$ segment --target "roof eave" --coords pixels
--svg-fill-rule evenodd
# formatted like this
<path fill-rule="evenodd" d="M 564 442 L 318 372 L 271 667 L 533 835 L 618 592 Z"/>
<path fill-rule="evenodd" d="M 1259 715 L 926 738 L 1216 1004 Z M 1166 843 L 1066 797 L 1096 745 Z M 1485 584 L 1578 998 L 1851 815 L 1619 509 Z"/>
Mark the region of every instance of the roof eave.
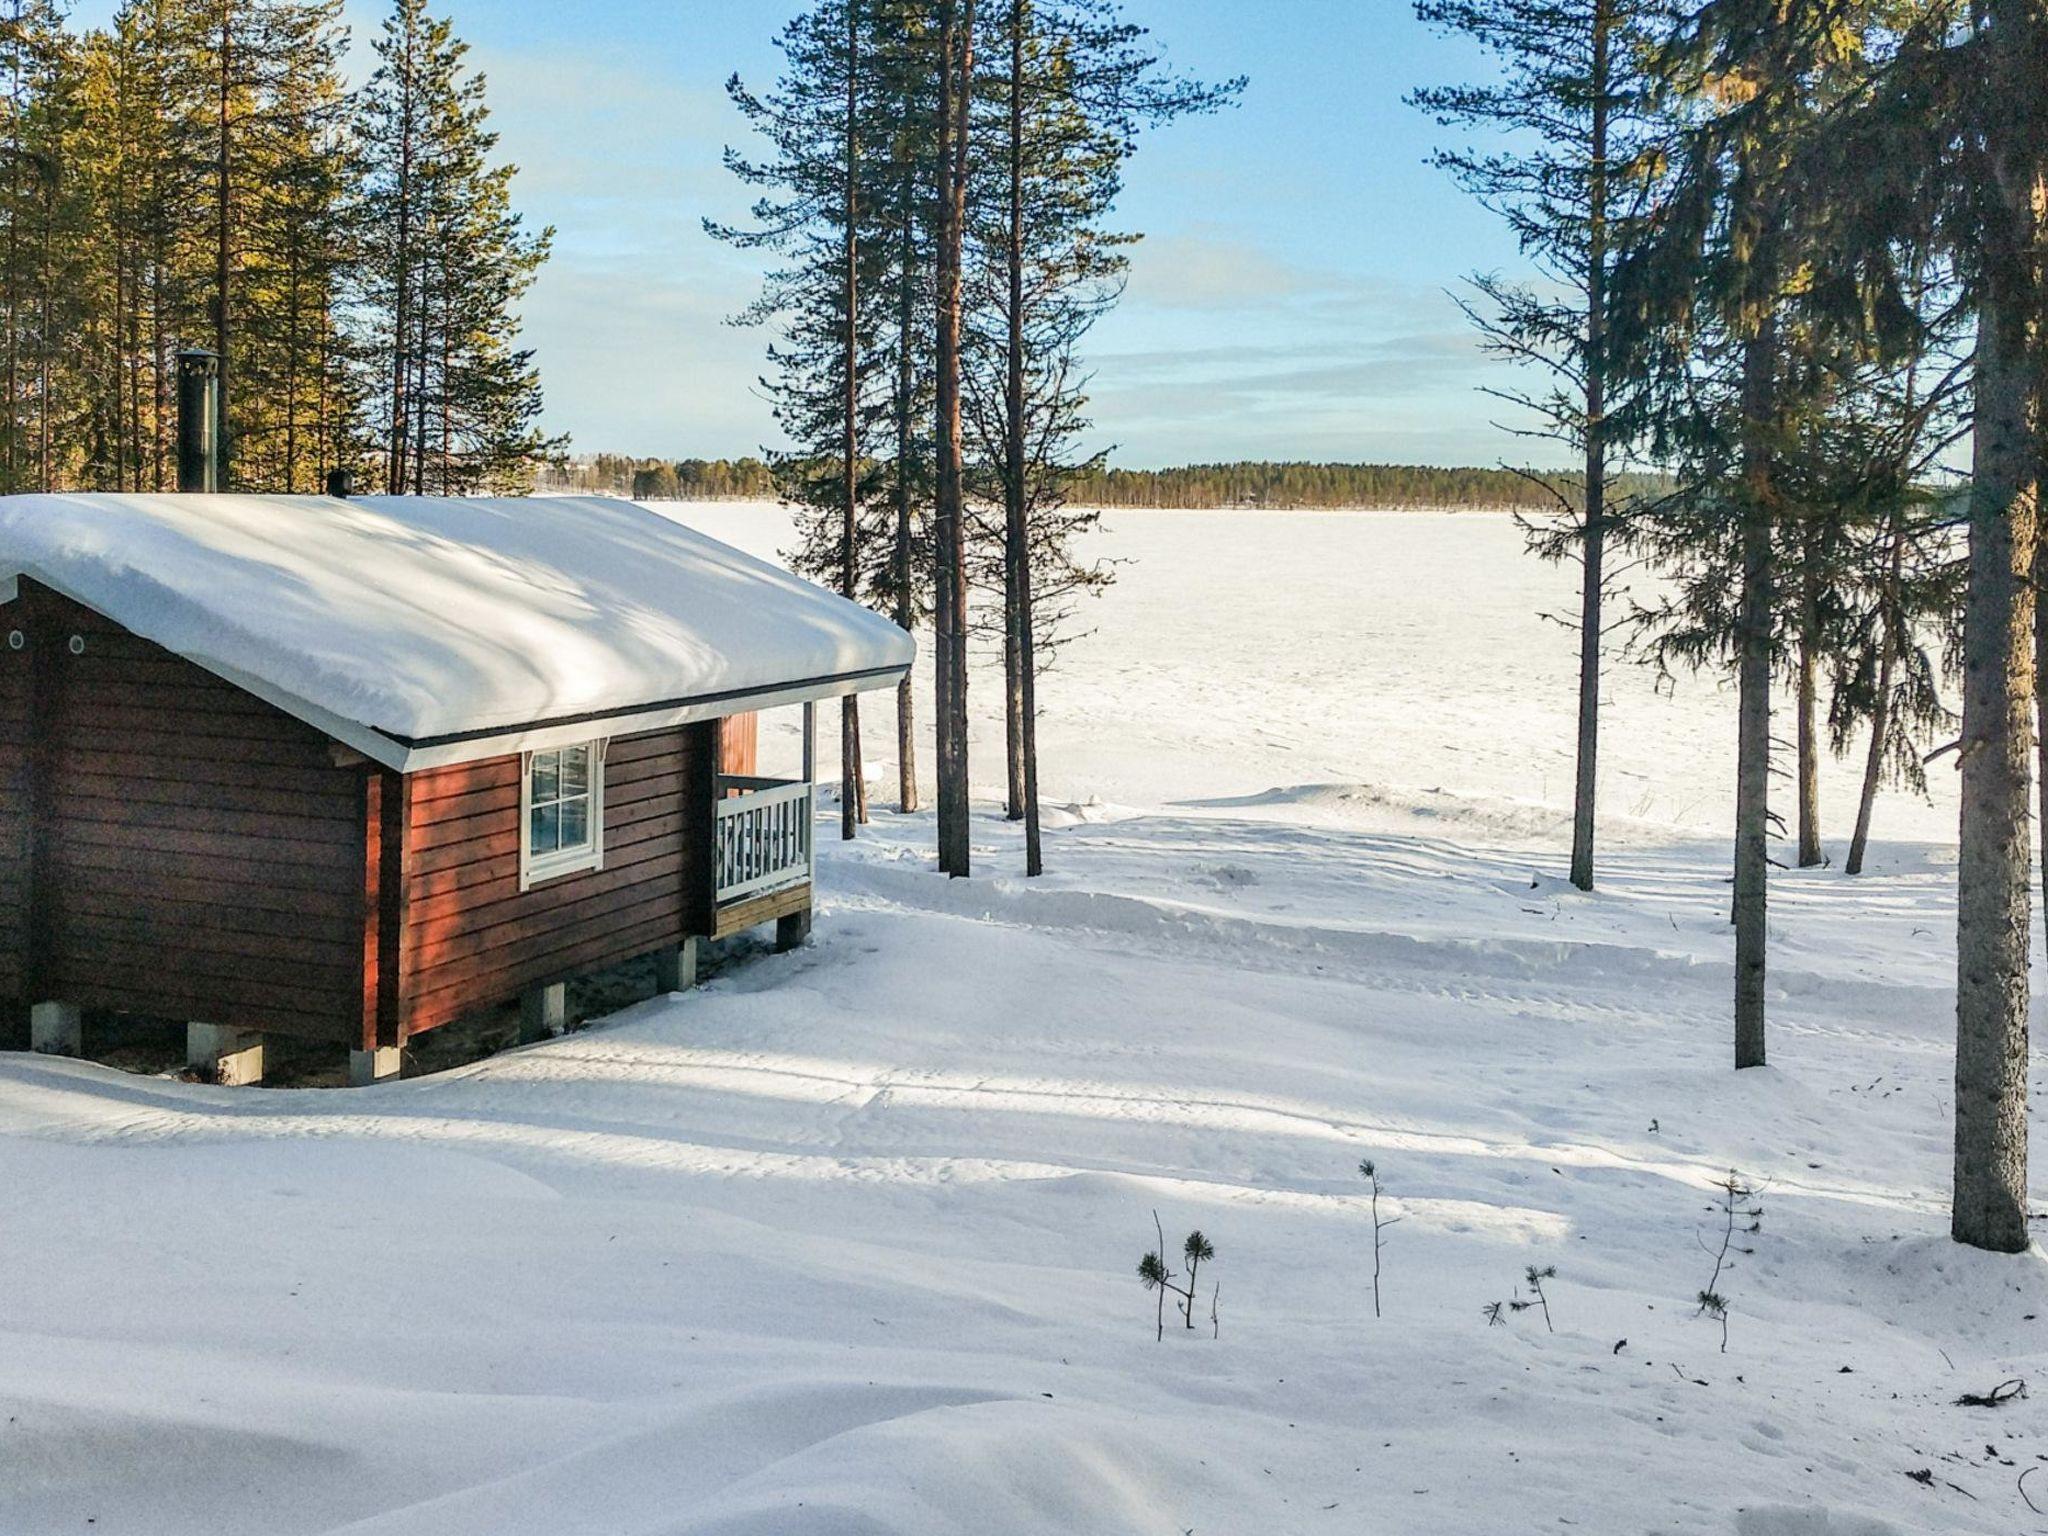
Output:
<path fill-rule="evenodd" d="M 406 739 L 346 721 L 354 734 L 345 736 L 328 725 L 319 726 L 382 764 L 407 774 L 602 738 L 636 735 L 733 715 L 896 687 L 909 672 L 911 663 L 742 690 L 736 690 L 431 738 Z"/>

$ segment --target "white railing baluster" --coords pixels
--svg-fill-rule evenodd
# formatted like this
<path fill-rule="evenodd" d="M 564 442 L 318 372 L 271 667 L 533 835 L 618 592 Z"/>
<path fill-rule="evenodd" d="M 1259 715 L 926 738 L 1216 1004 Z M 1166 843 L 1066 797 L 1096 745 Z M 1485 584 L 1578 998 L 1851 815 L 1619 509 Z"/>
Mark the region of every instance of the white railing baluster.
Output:
<path fill-rule="evenodd" d="M 808 883 L 813 877 L 814 787 L 808 783 L 726 775 L 719 780 L 720 796 L 716 804 L 715 845 L 719 901 L 724 902 Z"/>

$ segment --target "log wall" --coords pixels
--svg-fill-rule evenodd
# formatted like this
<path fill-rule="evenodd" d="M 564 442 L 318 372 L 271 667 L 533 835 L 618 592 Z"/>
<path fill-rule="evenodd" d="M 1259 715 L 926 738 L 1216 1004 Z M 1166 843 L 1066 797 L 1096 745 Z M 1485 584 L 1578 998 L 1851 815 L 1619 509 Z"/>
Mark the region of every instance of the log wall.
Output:
<path fill-rule="evenodd" d="M 604 867 L 520 888 L 522 758 L 516 755 L 404 777 L 365 762 L 312 727 L 57 594 L 24 581 L 18 598 L 0 608 L 0 997 L 214 1023 L 368 1047 L 394 1044 L 552 981 L 648 953 L 717 926 L 710 824 L 723 732 L 715 721 L 610 742 L 604 772 Z"/>
<path fill-rule="evenodd" d="M 691 899 L 708 839 L 710 796 L 703 769 L 716 758 L 716 732 L 708 726 L 693 726 L 610 741 L 604 771 L 604 868 L 548 880 L 524 891 L 519 888 L 522 760 L 518 755 L 416 774 L 408 787 L 405 859 L 408 897 L 402 949 L 400 1038 L 417 1034 L 541 984 L 648 953 L 704 929 L 702 904 Z"/>
<path fill-rule="evenodd" d="M 0 612 L 0 842 L 0 884 L 13 896 L 0 923 L 0 994 L 331 1039 L 349 1039 L 360 1028 L 363 770 L 338 765 L 328 738 L 292 717 L 54 593 L 27 583 Z"/>

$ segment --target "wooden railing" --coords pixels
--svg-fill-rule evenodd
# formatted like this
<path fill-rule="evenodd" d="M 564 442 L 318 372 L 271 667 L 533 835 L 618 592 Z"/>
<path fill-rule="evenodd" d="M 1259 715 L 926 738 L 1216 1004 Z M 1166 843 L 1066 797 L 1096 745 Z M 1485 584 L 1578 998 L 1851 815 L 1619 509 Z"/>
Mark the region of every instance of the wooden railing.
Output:
<path fill-rule="evenodd" d="M 809 783 L 745 776 L 720 776 L 716 807 L 717 899 L 721 904 L 810 882 L 813 875 L 814 786 Z"/>

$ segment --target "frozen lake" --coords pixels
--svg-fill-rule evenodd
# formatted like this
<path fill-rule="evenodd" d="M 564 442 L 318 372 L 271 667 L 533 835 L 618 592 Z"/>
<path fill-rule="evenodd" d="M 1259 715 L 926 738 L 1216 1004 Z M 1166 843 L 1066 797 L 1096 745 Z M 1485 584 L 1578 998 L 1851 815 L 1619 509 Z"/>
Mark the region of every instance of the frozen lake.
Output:
<path fill-rule="evenodd" d="M 1497 824 L 1500 837 L 1556 840 L 1572 796 L 1577 634 L 1543 615 L 1575 612 L 1577 569 L 1547 566 L 1524 552 L 1521 531 L 1507 515 L 1415 513 L 1112 512 L 1087 553 L 1118 564 L 1118 583 L 1076 615 L 1074 638 L 1041 688 L 1043 783 L 1048 797 L 1153 808 L 1182 800 L 1317 789 L 1292 798 L 1298 807 L 1370 822 L 1387 799 L 1404 804 L 1420 790 L 1499 803 L 1461 810 Z M 1615 655 L 1607 672 L 1602 781 L 1608 836 L 1660 835 L 1673 825 L 1718 834 L 1732 825 L 1736 719 L 1732 683 L 1705 673 L 1661 685 L 1654 671 Z M 775 506 L 712 504 L 666 509 L 693 525 L 758 553 L 773 554 L 794 541 L 787 515 Z M 1935 771 L 1932 803 L 1892 792 L 1879 802 L 1878 839 L 1953 843 L 1956 811 L 1953 774 Z M 976 793 L 1001 793 L 1000 688 L 992 665 L 975 676 Z M 1831 851 L 1848 840 L 1861 766 L 1861 747 L 1849 761 L 1828 761 L 1823 781 L 1823 822 Z M 866 735 L 870 781 L 891 781 L 894 735 L 885 699 L 872 700 Z M 1783 695 L 1778 730 L 1788 776 L 1793 723 Z M 920 664 L 922 722 L 929 724 L 929 665 Z M 1776 792 L 1790 819 L 1790 777 Z"/>

